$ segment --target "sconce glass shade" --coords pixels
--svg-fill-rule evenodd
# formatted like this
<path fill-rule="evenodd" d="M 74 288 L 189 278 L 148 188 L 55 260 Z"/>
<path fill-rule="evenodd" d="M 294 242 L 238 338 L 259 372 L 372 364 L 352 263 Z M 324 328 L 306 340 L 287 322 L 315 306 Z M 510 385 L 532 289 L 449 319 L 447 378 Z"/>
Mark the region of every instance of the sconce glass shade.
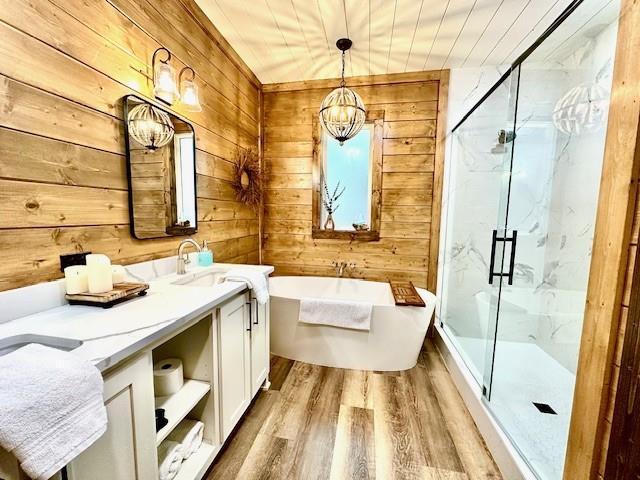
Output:
<path fill-rule="evenodd" d="M 353 137 L 361 130 L 366 118 L 366 111 L 363 103 L 359 95 L 354 91 L 344 86 L 335 89 L 327 95 L 321 105 L 319 115 L 321 123 L 330 135 L 340 142 L 341 146 L 347 140 Z"/>
<path fill-rule="evenodd" d="M 162 147 L 171 141 L 175 130 L 172 122 L 168 114 L 147 103 L 143 103 L 133 108 L 129 113 L 127 121 L 129 134 L 141 145 L 150 150 L 155 150 Z"/>
<path fill-rule="evenodd" d="M 158 61 L 154 66 L 154 96 L 170 105 L 177 99 L 178 95 L 176 84 L 176 76 L 173 68 L 169 63 L 162 61 Z"/>
<path fill-rule="evenodd" d="M 558 130 L 568 135 L 575 134 L 579 135 L 583 133 L 593 132 L 604 125 L 608 111 L 609 93 L 608 89 L 596 81 L 595 83 L 589 84 L 581 84 L 569 90 L 556 104 L 552 117 L 554 124 Z"/>
<path fill-rule="evenodd" d="M 194 112 L 198 112 L 203 111 L 199 101 L 198 88 L 194 81 L 185 79 L 181 81 L 181 90 L 180 95 L 181 101 L 187 111 Z"/>

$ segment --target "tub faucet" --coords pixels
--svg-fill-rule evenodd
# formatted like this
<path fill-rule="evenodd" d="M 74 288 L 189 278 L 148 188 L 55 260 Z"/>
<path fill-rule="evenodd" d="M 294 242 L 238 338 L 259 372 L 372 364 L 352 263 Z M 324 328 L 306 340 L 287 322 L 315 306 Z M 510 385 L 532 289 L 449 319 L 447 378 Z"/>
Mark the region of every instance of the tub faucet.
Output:
<path fill-rule="evenodd" d="M 351 268 L 349 269 L 355 268 L 356 264 L 352 262 L 348 263 L 343 261 L 343 262 L 332 261 L 331 266 L 336 270 L 336 274 L 338 277 L 342 277 L 346 269 Z"/>
<path fill-rule="evenodd" d="M 187 255 L 184 254 L 184 250 L 188 245 L 192 245 L 199 253 L 201 251 L 201 247 L 199 245 L 195 240 L 189 238 L 181 241 L 178 248 L 177 269 L 177 273 L 181 275 L 186 273 L 186 265 L 190 263 L 190 260 Z"/>

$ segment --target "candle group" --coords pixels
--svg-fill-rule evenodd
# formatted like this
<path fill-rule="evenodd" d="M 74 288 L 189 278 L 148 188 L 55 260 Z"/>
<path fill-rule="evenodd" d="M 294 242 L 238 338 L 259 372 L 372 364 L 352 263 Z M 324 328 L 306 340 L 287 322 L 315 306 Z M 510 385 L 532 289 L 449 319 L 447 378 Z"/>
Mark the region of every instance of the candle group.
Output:
<path fill-rule="evenodd" d="M 86 257 L 86 265 L 76 265 L 64 268 L 66 293 L 70 294 L 93 293 L 104 293 L 112 290 L 114 284 L 121 283 L 126 281 L 126 272 L 123 266 L 119 265 L 112 265 L 109 257 L 103 254 L 88 254 Z"/>

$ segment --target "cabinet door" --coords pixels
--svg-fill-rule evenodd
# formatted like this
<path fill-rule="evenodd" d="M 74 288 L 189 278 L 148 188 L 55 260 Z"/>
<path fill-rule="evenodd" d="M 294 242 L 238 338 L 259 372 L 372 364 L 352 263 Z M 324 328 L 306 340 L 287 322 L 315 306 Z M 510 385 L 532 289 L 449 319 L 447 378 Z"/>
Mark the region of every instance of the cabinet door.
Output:
<path fill-rule="evenodd" d="M 222 306 L 219 311 L 220 316 L 219 321 L 219 352 L 220 404 L 223 442 L 228 436 L 250 403 L 249 368 L 250 357 L 249 346 L 249 322 L 247 304 L 244 295 L 239 295 Z"/>
<path fill-rule="evenodd" d="M 153 374 L 151 354 L 146 353 L 105 377 L 104 394 L 109 423 L 106 433 L 67 467 L 70 480 L 111 480 L 116 479 L 157 480 L 157 454 L 155 444 L 155 422 L 153 388 Z"/>
<path fill-rule="evenodd" d="M 262 305 L 258 304 L 257 300 L 251 299 L 252 304 L 250 309 L 252 325 L 251 326 L 251 393 L 253 397 L 259 389 L 268 378 L 269 366 L 269 303 Z"/>
<path fill-rule="evenodd" d="M 9 453 L 5 450 L 0 447 L 0 480 L 18 480 L 27 479 L 27 477 L 22 473 L 17 460 L 13 455 Z"/>

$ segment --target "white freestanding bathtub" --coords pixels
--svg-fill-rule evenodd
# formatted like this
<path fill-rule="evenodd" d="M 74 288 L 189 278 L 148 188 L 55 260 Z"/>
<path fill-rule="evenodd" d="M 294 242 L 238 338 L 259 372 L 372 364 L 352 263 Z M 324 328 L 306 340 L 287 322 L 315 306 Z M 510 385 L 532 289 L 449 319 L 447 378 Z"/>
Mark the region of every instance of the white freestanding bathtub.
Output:
<path fill-rule="evenodd" d="M 396 306 L 388 283 L 351 279 L 320 277 L 283 276 L 269 278 L 271 300 L 270 321 L 270 332 L 271 352 L 275 355 L 307 363 L 340 368 L 383 371 L 397 371 L 409 369 L 415 366 L 434 310 L 436 297 L 426 290 L 417 288 L 427 307 Z M 372 302 L 373 309 L 370 332 L 329 326 L 298 323 L 300 299 L 306 297 L 323 298 Z"/>

